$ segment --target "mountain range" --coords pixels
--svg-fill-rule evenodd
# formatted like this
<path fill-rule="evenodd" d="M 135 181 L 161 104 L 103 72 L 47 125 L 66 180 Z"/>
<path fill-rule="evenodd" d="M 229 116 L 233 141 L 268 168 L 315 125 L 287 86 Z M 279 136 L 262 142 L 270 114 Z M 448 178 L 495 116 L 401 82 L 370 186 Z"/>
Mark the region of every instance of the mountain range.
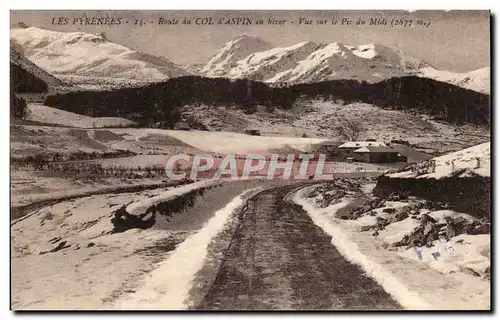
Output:
<path fill-rule="evenodd" d="M 303 42 L 287 47 L 275 47 L 258 37 L 249 35 L 244 35 L 226 43 L 208 62 L 200 71 L 201 75 L 208 77 L 223 77 L 237 79 L 243 78 L 270 83 L 306 83 L 342 79 L 351 79 L 361 81 L 376 82 L 393 77 L 414 75 L 452 84 L 483 93 L 489 93 L 490 81 L 490 68 L 488 67 L 466 73 L 457 73 L 437 69 L 427 62 L 380 44 L 369 44 L 354 46 L 346 45 L 339 42 L 325 43 L 317 43 L 309 41 Z"/>
<path fill-rule="evenodd" d="M 75 76 L 105 79 L 128 79 L 142 81 L 161 81 L 181 76 L 196 75 L 211 78 L 248 79 L 267 83 L 271 85 L 310 83 L 332 80 L 349 79 L 374 83 L 393 77 L 410 76 L 418 76 L 445 82 L 468 89 L 489 94 L 490 90 L 490 68 L 488 67 L 466 73 L 451 72 L 437 69 L 427 62 L 380 44 L 348 45 L 339 42 L 317 43 L 310 41 L 301 42 L 287 47 L 276 47 L 262 38 L 246 34 L 231 40 L 222 46 L 207 63 L 184 66 L 177 65 L 166 58 L 144 53 L 110 41 L 104 33 L 92 34 L 80 32 L 59 32 L 23 25 L 11 29 L 11 41 L 22 50 L 24 56 L 49 73 L 60 78 Z"/>

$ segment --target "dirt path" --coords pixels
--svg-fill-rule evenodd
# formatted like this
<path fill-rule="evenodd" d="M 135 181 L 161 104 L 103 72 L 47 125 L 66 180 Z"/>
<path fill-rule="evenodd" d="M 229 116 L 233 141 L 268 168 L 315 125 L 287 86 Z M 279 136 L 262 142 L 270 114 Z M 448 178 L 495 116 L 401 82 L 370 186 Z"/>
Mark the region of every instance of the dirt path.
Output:
<path fill-rule="evenodd" d="M 215 281 L 201 303 L 194 309 L 217 310 L 259 310 L 282 309 L 302 310 L 313 309 L 399 309 L 400 307 L 383 289 L 370 278 L 366 277 L 361 269 L 345 260 L 331 243 L 331 238 L 312 222 L 308 215 L 298 206 L 283 199 L 291 187 L 283 187 L 260 193 L 248 201 L 248 205 L 239 215 L 240 224 L 234 235 Z"/>

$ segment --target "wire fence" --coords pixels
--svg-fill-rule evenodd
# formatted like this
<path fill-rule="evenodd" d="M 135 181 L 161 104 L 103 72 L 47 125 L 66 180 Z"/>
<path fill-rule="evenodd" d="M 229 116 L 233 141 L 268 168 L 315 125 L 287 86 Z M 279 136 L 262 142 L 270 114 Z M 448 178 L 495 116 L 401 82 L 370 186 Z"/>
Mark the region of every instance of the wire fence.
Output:
<path fill-rule="evenodd" d="M 414 173 L 418 176 L 435 173 L 437 167 L 444 167 L 443 171 L 452 173 L 462 169 L 478 169 L 485 165 L 483 160 L 482 162 L 480 157 L 475 157 L 467 161 L 460 161 L 460 165 L 457 165 L 457 160 L 451 160 L 443 162 L 437 163 L 437 161 L 433 159 L 428 160 L 410 165 L 398 170 L 394 172 L 410 171 Z"/>

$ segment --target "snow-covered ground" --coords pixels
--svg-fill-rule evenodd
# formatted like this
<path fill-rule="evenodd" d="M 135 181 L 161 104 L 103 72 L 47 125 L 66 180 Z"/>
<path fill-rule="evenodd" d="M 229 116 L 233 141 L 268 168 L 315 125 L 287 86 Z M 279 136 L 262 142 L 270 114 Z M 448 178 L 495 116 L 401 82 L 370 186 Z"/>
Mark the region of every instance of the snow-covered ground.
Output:
<path fill-rule="evenodd" d="M 261 186 L 259 181 L 245 183 L 228 184 L 210 189 L 199 195 L 191 205 L 167 219 L 157 215 L 156 224 L 150 229 L 130 229 L 123 232 L 111 233 L 113 229 L 112 213 L 125 205 L 159 197 L 164 201 L 189 191 L 193 188 L 164 188 L 132 193 L 95 195 L 67 201 L 44 207 L 25 217 L 11 222 L 12 262 L 12 306 L 13 310 L 74 309 L 130 309 L 133 303 L 148 298 L 150 304 L 143 304 L 134 307 L 181 308 L 183 298 L 189 289 L 191 279 L 199 265 L 204 263 L 204 253 L 210 240 L 224 224 L 235 208 L 242 203 L 242 193 Z M 162 305 L 153 305 L 156 299 L 168 302 Z M 171 293 L 166 295 L 164 289 Z"/>
<path fill-rule="evenodd" d="M 292 110 L 277 110 L 269 112 L 262 108 L 254 114 L 248 115 L 235 108 L 221 108 L 205 106 L 185 106 L 184 113 L 195 118 L 212 130 L 218 130 L 222 132 L 168 130 L 141 128 L 117 128 L 124 126 L 133 126 L 134 122 L 119 118 L 93 118 L 37 104 L 28 104 L 30 112 L 27 119 L 42 123 L 63 125 L 84 128 L 115 127 L 99 133 L 93 130 L 78 132 L 71 132 L 64 128 L 33 126 L 22 126 L 27 130 L 11 133 L 11 146 L 12 154 L 21 156 L 39 152 L 43 153 L 56 152 L 67 153 L 73 149 L 86 152 L 102 152 L 108 150 L 118 150 L 129 151 L 140 154 L 171 154 L 179 151 L 175 146 L 189 148 L 188 152 L 192 153 L 200 151 L 222 153 L 237 153 L 287 148 L 291 147 L 301 151 L 309 151 L 313 145 L 328 140 L 342 142 L 336 129 L 343 121 L 355 120 L 363 124 L 363 131 L 359 139 L 374 139 L 378 141 L 405 140 L 421 148 L 425 148 L 430 152 L 439 150 L 440 152 L 453 151 L 489 140 L 489 129 L 470 126 L 454 126 L 431 120 L 424 116 L 415 115 L 393 110 L 385 110 L 365 103 L 355 103 L 344 105 L 340 102 L 311 101 L 297 104 Z M 263 136 L 253 136 L 240 133 L 249 128 L 259 129 Z M 67 146 L 62 140 L 68 140 Z M 65 133 L 65 137 L 57 136 Z"/>
<path fill-rule="evenodd" d="M 378 216 L 383 217 L 382 209 L 375 209 L 376 216 L 364 216 L 355 220 L 341 220 L 336 217 L 336 212 L 346 206 L 352 199 L 346 198 L 342 201 L 323 208 L 318 207 L 313 200 L 304 197 L 314 186 L 300 190 L 293 197 L 293 201 L 303 207 L 311 217 L 314 223 L 319 226 L 328 234 L 332 236 L 332 244 L 349 260 L 359 265 L 406 309 L 433 310 L 486 310 L 490 308 L 490 282 L 481 277 L 462 272 L 464 268 L 477 269 L 484 269 L 489 266 L 490 254 L 489 235 L 461 235 L 454 237 L 444 244 L 438 241 L 431 248 L 418 248 L 423 259 L 419 258 L 414 248 L 398 251 L 394 249 L 388 250 L 388 244 L 411 232 L 417 221 L 409 217 L 401 221 L 389 225 L 375 237 L 369 232 L 361 232 L 361 227 L 373 224 Z M 397 208 L 408 204 L 403 202 L 388 202 L 385 207 Z M 434 218 L 442 218 L 446 215 L 455 214 L 448 212 L 433 212 Z M 440 252 L 438 258 L 433 257 L 434 252 Z"/>
<path fill-rule="evenodd" d="M 25 119 L 47 124 L 60 125 L 81 128 L 131 127 L 136 125 L 136 123 L 130 120 L 116 117 L 90 117 L 42 105 L 42 104 L 30 104 L 28 106 L 28 113 Z"/>
<path fill-rule="evenodd" d="M 127 151 L 146 156 L 132 159 L 135 165 L 143 167 L 152 162 L 156 165 L 155 155 L 169 155 L 179 153 L 198 153 L 198 150 L 179 140 L 167 135 L 152 135 L 147 137 L 147 129 L 128 128 L 124 129 L 116 128 L 98 129 L 86 129 L 31 125 L 18 125 L 11 128 L 10 143 L 11 157 L 16 158 L 21 158 L 39 155 L 61 154 L 67 156 L 73 153 L 118 154 L 122 151 Z M 111 165 L 115 162 L 129 168 L 126 164 L 124 159 L 118 158 L 114 159 L 108 158 L 102 163 Z"/>
<path fill-rule="evenodd" d="M 12 223 L 11 231 L 12 255 L 12 308 L 17 309 L 93 309 L 103 304 L 108 297 L 112 297 L 114 291 L 118 292 L 128 289 L 122 285 L 128 281 L 132 282 L 134 277 L 139 277 L 152 268 L 152 258 L 134 253 L 162 239 L 170 237 L 181 239 L 187 235 L 161 230 L 129 230 L 123 233 L 109 234 L 112 229 L 110 214 L 124 204 L 134 199 L 139 199 L 165 190 L 161 189 L 136 193 L 92 196 L 64 202 L 43 208 L 26 218 Z M 62 242 L 69 247 L 56 252 L 48 252 Z"/>
<path fill-rule="evenodd" d="M 444 274 L 448 274 L 456 272 L 468 272 L 471 270 L 481 276 L 485 276 L 485 271 L 490 265 L 490 234 L 484 234 L 474 235 L 462 234 L 451 238 L 447 242 L 444 238 L 436 241 L 429 247 L 423 246 L 415 248 L 409 248 L 405 250 L 398 250 L 398 254 L 406 258 L 429 264 L 430 268 L 434 269 Z M 414 217 L 409 216 L 401 221 L 391 223 L 382 230 L 378 230 L 376 237 L 389 245 L 401 240 L 404 236 L 409 234 L 422 223 Z M 375 215 L 365 215 L 355 220 L 360 226 L 368 226 L 376 224 L 378 218 L 390 219 L 391 214 L 382 211 L 387 208 L 402 208 L 409 205 L 409 202 L 390 201 L 386 201 L 382 207 L 373 210 Z M 457 218 L 462 218 L 472 222 L 475 218 L 471 215 L 450 210 L 442 210 L 432 211 L 425 209 L 420 209 L 419 214 L 426 214 L 436 220 L 436 223 L 444 223 L 446 217 Z"/>
<path fill-rule="evenodd" d="M 491 168 L 491 143 L 488 142 L 431 159 L 430 161 L 435 161 L 435 169 L 431 164 L 425 173 L 420 174 L 415 170 L 408 170 L 387 175 L 392 178 L 431 178 L 438 179 L 451 176 L 454 172 L 465 169 L 466 171 L 461 174 L 467 176 L 472 173 L 477 175 L 489 177 Z"/>
<path fill-rule="evenodd" d="M 231 132 L 189 131 L 162 130 L 160 129 L 145 129 L 145 132 L 150 135 L 168 135 L 184 142 L 198 149 L 211 152 L 222 153 L 262 152 L 271 149 L 284 147 L 288 145 L 294 148 L 302 151 L 308 148 L 313 144 L 325 141 L 325 139 L 317 138 L 278 137 L 260 136 L 255 136 Z"/>

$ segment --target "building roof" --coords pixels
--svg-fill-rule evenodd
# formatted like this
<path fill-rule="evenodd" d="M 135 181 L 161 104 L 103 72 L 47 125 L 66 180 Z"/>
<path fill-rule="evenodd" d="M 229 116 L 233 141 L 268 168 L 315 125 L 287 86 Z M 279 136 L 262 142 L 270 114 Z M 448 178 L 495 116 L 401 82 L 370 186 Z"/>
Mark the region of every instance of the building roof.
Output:
<path fill-rule="evenodd" d="M 338 141 L 324 141 L 318 144 L 320 146 L 337 146 L 339 144 Z"/>
<path fill-rule="evenodd" d="M 348 141 L 350 142 L 345 142 L 345 143 L 339 146 L 339 148 L 353 148 L 372 147 L 387 147 L 387 145 L 386 144 L 382 142 L 372 141 Z"/>
<path fill-rule="evenodd" d="M 379 153 L 399 153 L 398 150 L 393 149 L 389 147 L 383 147 L 385 146 L 377 147 L 370 146 L 366 147 L 363 147 L 353 151 L 356 153 L 372 153 L 370 152 Z"/>
<path fill-rule="evenodd" d="M 183 122 L 177 122 L 175 125 L 176 128 L 189 128 L 189 125 L 187 123 Z"/>

